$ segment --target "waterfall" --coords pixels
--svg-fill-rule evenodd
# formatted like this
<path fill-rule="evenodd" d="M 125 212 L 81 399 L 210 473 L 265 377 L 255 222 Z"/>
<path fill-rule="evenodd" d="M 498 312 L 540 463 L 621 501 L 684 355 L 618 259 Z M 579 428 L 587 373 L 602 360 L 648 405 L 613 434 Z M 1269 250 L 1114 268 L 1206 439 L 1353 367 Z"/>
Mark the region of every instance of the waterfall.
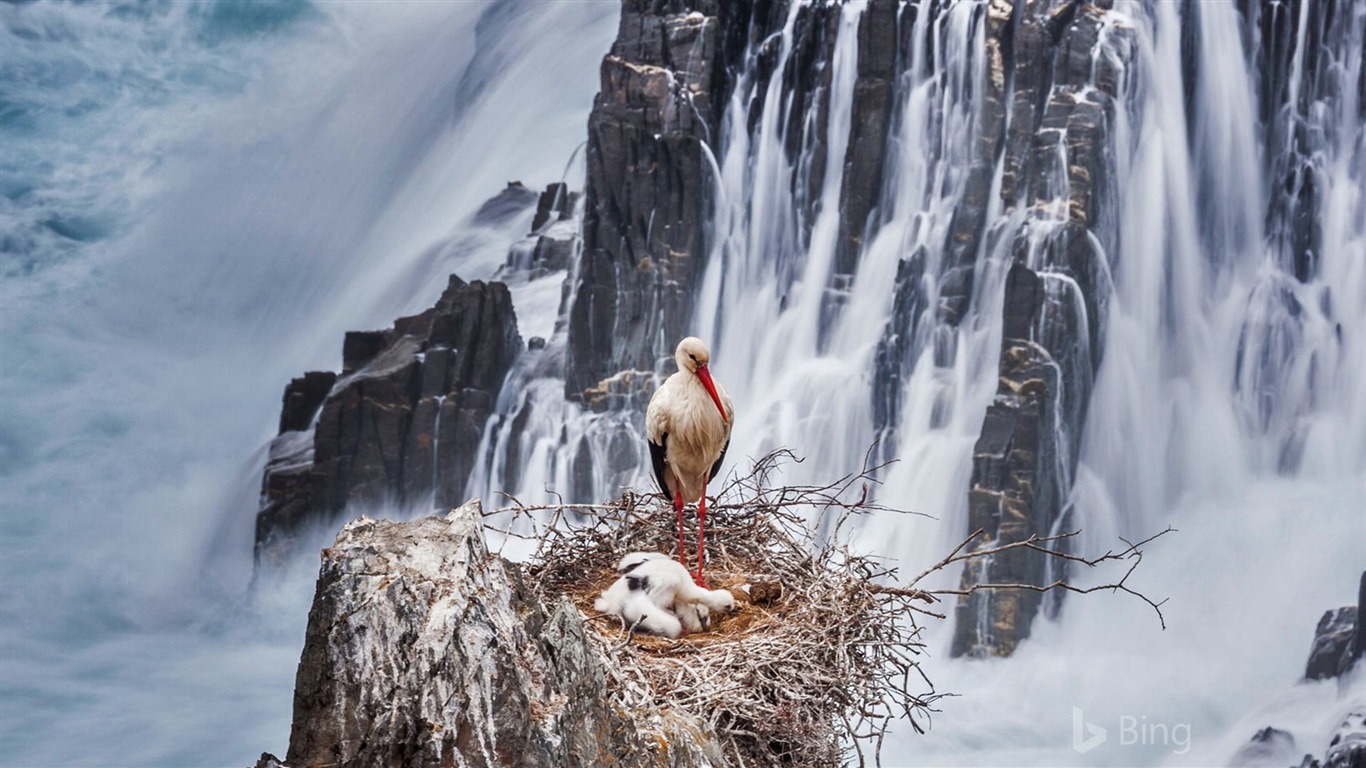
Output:
<path fill-rule="evenodd" d="M 1094 554 L 1169 526 L 1179 530 L 1151 546 L 1132 586 L 1165 599 L 1166 632 L 1144 603 L 1102 593 L 1048 604 L 1011 659 L 949 660 L 953 619 L 930 627 L 928 673 L 949 698 L 927 737 L 897 731 L 882 748 L 888 763 L 1076 763 L 1070 740 L 1074 710 L 1112 734 L 1087 762 L 1221 764 L 1260 727 L 1276 725 L 1316 752 L 1344 702 L 1366 699 L 1361 683 L 1296 685 L 1318 615 L 1356 599 L 1366 492 L 1366 2 L 1031 3 L 982 0 L 721 3 L 719 13 L 754 13 L 719 46 L 731 68 L 699 85 L 692 70 L 667 79 L 706 128 L 696 150 L 706 201 L 683 325 L 712 344 L 713 370 L 737 404 L 727 473 L 780 446 L 807 458 L 776 480 L 820 483 L 860 468 L 874 444 L 880 502 L 929 515 L 864 519 L 851 543 L 916 573 L 966 536 L 979 437 L 1000 395 L 1003 347 L 1026 342 L 1054 381 L 1041 480 L 1052 486 L 1050 533 L 1079 528 L 1078 550 Z M 650 338 L 639 365 L 567 397 L 576 290 L 588 278 L 583 234 L 595 214 L 581 203 L 555 237 L 579 238 L 567 269 L 534 277 L 499 271 L 528 216 L 485 227 L 470 215 L 509 181 L 583 183 L 597 157 L 579 149 L 619 10 L 614 3 L 432 3 L 394 15 L 373 4 L 36 4 L 0 5 L 0 137 L 12 151 L 0 166 L 0 479 L 0 644 L 0 763 L 248 764 L 263 748 L 282 753 L 298 646 L 316 561 L 303 557 L 278 585 L 247 595 L 252 518 L 281 385 L 305 369 L 335 369 L 341 334 L 427 308 L 448 274 L 508 280 L 527 349 L 506 379 L 465 487 L 487 503 L 607 500 L 625 487 L 652 488 L 640 417 L 678 339 Z M 1119 743 L 1122 717 L 1189 726 L 1193 744 Z M 1037 278 L 1039 307 L 1008 334 L 1013 264 Z M 658 241 L 670 227 L 663 204 L 616 234 Z M 870 40 L 894 30 L 891 61 L 862 60 Z M 51 723 L 73 723 L 94 739 L 64 740 Z M 991 602 L 970 618 L 989 637 Z M 1083 587 L 1109 576 L 1068 572 Z"/>
<path fill-rule="evenodd" d="M 440 446 L 441 424 L 443 408 L 447 395 L 439 395 L 434 397 L 435 403 L 435 414 L 432 432 L 433 440 L 432 449 L 432 462 L 430 484 L 435 494 L 439 494 L 440 484 Z"/>
<path fill-rule="evenodd" d="M 531 214 L 495 227 L 469 223 L 482 203 L 517 178 L 539 186 L 559 179 L 582 137 L 601 57 L 615 32 L 618 9 L 611 3 L 438 3 L 395 8 L 369 4 L 154 3 L 100 2 L 0 4 L 0 363 L 0 764 L 249 765 L 266 749 L 283 755 L 289 734 L 293 683 L 317 569 L 316 555 L 299 558 L 274 584 L 252 584 L 252 528 L 270 436 L 278 423 L 281 387 L 304 370 L 337 370 L 345 331 L 380 328 L 431 305 L 452 271 L 468 279 L 490 279 Z M 313 533 L 319 546 L 335 529 Z"/>
<path fill-rule="evenodd" d="M 1043 306 L 1031 333 L 1048 351 L 1057 382 L 1050 473 L 1058 513 L 1046 533 L 1079 528 L 1078 550 L 1096 554 L 1171 525 L 1181 530 L 1150 553 L 1137 580 L 1157 598 L 1171 597 L 1166 634 L 1145 606 L 1095 598 L 1049 603 L 999 689 L 1036 702 L 1021 715 L 973 702 L 958 714 L 1011 722 L 999 744 L 980 745 L 967 724 L 901 747 L 932 762 L 976 742 L 987 760 L 1017 762 L 1023 749 L 1038 748 L 1045 762 L 1068 756 L 1069 702 L 1103 715 L 1184 718 L 1203 734 L 1196 760 L 1226 760 L 1261 716 L 1318 733 L 1288 713 L 1306 697 L 1288 694 L 1318 611 L 1347 601 L 1364 562 L 1341 535 L 1361 541 L 1358 502 L 1366 475 L 1366 175 L 1360 97 L 1363 4 L 1242 8 L 1231 3 L 1121 3 L 1099 14 L 1089 84 L 1037 97 L 1105 105 L 1097 90 L 1113 80 L 1114 100 L 1099 110 L 1098 180 L 1077 175 L 1074 145 L 1087 138 L 1059 129 L 1026 177 L 976 140 L 990 120 L 992 19 L 987 2 L 901 4 L 898 60 L 881 187 L 850 274 L 840 273 L 842 183 L 856 87 L 860 20 L 871 5 L 855 1 L 832 8 L 794 3 L 766 34 L 751 36 L 717 134 L 703 146 L 714 210 L 706 225 L 708 249 L 690 327 L 713 345 L 713 369 L 738 404 L 728 470 L 781 445 L 808 459 L 782 476 L 787 483 L 831 479 L 858 467 L 876 439 L 895 462 L 882 471 L 879 498 L 934 517 L 867 520 L 855 534 L 856 545 L 896 559 L 913 574 L 963 537 L 975 442 L 996 392 L 1006 271 L 1017 260 L 1042 279 Z M 615 382 L 616 405 L 599 411 L 562 401 L 555 369 L 510 399 L 491 439 L 496 457 L 519 439 L 518 457 L 476 469 L 475 487 L 542 501 L 556 488 L 582 498 L 608 498 L 622 486 L 651 487 L 636 423 L 644 396 L 636 379 Z M 1193 671 L 1203 662 L 1181 642 L 1213 656 L 1257 621 L 1246 592 L 1253 583 L 1297 606 L 1257 635 L 1261 715 L 1227 699 L 1233 680 Z M 830 17 L 829 74 L 813 95 L 790 90 L 811 30 Z M 1264 17 L 1297 12 L 1298 48 L 1282 72 L 1271 65 Z M 1165 652 L 1183 672 L 1162 678 L 1184 702 L 1118 676 L 1116 665 L 1160 663 Z M 1102 762 L 1177 758 L 1173 744 L 1092 753 Z M 988 668 L 949 664 L 948 689 L 993 688 Z M 1077 180 L 1095 183 L 1086 231 L 1075 238 Z M 1274 585 L 1267 574 L 1233 576 L 1248 561 L 1303 574 Z M 965 307 L 952 304 L 963 274 L 971 275 Z M 967 251 L 953 247 L 964 230 L 980 234 Z M 1310 707 L 1330 712 L 1333 696 L 1319 692 Z M 974 205 L 982 218 L 975 231 L 961 219 Z M 1295 233 L 1315 218 L 1312 242 Z M 1004 116 L 1006 142 L 1020 116 Z M 1083 586 L 1099 576 L 1070 573 Z M 1122 692 L 1108 703 L 1096 692 Z"/>

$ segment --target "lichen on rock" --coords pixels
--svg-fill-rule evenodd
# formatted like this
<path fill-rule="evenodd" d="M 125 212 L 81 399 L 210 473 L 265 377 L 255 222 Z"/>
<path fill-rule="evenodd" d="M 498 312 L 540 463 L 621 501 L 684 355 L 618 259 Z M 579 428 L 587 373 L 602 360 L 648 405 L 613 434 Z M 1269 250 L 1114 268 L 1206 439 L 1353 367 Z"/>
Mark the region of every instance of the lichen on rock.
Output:
<path fill-rule="evenodd" d="M 332 548 L 325 549 L 296 682 L 293 728 L 286 762 L 290 765 L 653 766 L 694 766 L 723 764 L 713 732 L 696 719 L 665 706 L 639 713 L 622 710 L 603 696 L 605 673 L 586 643 L 583 616 L 567 602 L 542 603 L 528 587 L 519 567 L 489 552 L 484 540 L 483 514 L 478 501 L 472 501 L 444 516 L 399 523 L 363 517 L 345 525 Z"/>

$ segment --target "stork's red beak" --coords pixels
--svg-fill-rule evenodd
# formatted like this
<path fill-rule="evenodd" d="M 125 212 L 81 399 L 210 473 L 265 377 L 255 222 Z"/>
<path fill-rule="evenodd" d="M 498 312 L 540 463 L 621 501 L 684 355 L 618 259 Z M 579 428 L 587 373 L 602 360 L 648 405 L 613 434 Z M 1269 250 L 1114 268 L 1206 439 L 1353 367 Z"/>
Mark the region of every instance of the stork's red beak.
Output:
<path fill-rule="evenodd" d="M 697 366 L 696 374 L 717 406 L 724 424 L 728 422 L 728 417 L 724 406 L 718 394 L 713 381 L 706 364 L 702 364 Z"/>

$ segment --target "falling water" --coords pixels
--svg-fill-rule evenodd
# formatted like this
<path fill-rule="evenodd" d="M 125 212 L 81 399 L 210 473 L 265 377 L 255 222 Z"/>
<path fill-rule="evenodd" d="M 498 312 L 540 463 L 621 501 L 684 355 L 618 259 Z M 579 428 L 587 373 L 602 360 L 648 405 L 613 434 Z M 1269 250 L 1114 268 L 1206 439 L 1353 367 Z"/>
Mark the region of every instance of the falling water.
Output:
<path fill-rule="evenodd" d="M 693 327 L 713 344 L 714 368 L 738 404 L 732 464 L 784 445 L 811 459 L 787 472 L 787 481 L 831 479 L 858 467 L 876 436 L 894 444 L 896 463 L 883 472 L 882 498 L 935 517 L 869 520 L 855 541 L 917 572 L 964 535 L 973 444 L 996 387 L 1004 278 L 1013 232 L 1023 235 L 1025 263 L 1042 276 L 1047 298 L 1042 324 L 1076 328 L 1068 361 L 1083 392 L 1061 394 L 1054 473 L 1065 510 L 1054 530 L 1080 528 L 1079 550 L 1097 553 L 1171 525 L 1180 530 L 1154 547 L 1132 583 L 1165 604 L 1166 632 L 1148 606 L 1116 596 L 1073 599 L 1007 662 L 929 661 L 943 687 L 966 695 L 946 705 L 930 736 L 895 739 L 897 763 L 1223 762 L 1261 726 L 1294 731 L 1305 751 L 1321 750 L 1344 699 L 1326 686 L 1296 686 L 1319 612 L 1352 601 L 1366 535 L 1359 504 L 1366 484 L 1366 148 L 1358 97 L 1366 3 L 1338 4 L 1338 41 L 1311 73 L 1302 41 L 1288 75 L 1289 93 L 1268 125 L 1258 112 L 1260 32 L 1230 3 L 1122 3 L 1104 15 L 1096 63 L 1118 71 L 1118 106 L 1107 119 L 1105 157 L 1114 188 L 1089 236 L 1099 295 L 1090 309 L 1075 278 L 1051 264 L 1047 245 L 1070 216 L 1065 134 L 1033 210 L 1001 208 L 999 162 L 994 172 L 967 320 L 948 323 L 934 312 L 951 258 L 945 245 L 980 150 L 973 140 L 982 119 L 985 2 L 918 3 L 901 64 L 881 203 L 850 282 L 834 279 L 840 187 L 863 2 L 838 7 L 826 143 L 803 138 L 797 158 L 786 152 L 795 125 L 809 133 L 821 112 L 783 89 L 801 7 L 793 5 L 781 30 L 751 49 L 710 152 L 716 205 Z M 643 458 L 620 438 L 632 421 L 620 413 L 592 414 L 562 402 L 555 370 L 506 401 L 495 443 L 507 443 L 511 415 L 526 407 L 541 422 L 523 430 L 515 483 L 491 464 L 476 471 L 477 487 L 532 495 L 575 486 L 567 467 L 581 442 L 593 443 L 592 496 L 607 497 L 625 483 L 649 486 Z M 1194 744 L 1115 744 L 1082 757 L 1070 749 L 1072 707 L 1111 727 L 1124 716 L 1189 726 Z M 1321 215 L 1311 274 L 1286 233 L 1294 218 L 1277 214 L 1286 167 L 1311 176 Z M 873 421 L 878 345 L 894 320 L 906 338 L 896 422 L 884 434 Z M 918 291 L 909 319 L 894 315 L 898 266 L 915 260 Z M 775 70 L 761 77 L 758 50 L 777 48 Z M 830 169 L 819 185 L 806 184 L 816 165 Z M 1304 30 L 1315 5 L 1295 5 Z M 603 470 L 633 458 L 636 473 Z"/>
<path fill-rule="evenodd" d="M 1257 64 L 1271 42 L 1230 3 L 1120 3 L 1105 15 L 1097 62 L 1118 70 L 1120 98 L 1107 130 L 1115 195 L 1091 247 L 1102 277 L 1104 312 L 1094 312 L 1043 246 L 1068 216 L 1066 158 L 1060 151 L 1037 209 L 1003 207 L 1000 157 L 981 156 L 987 1 L 914 1 L 901 7 L 905 30 L 880 200 L 851 276 L 836 274 L 841 186 L 864 4 L 792 6 L 780 30 L 748 52 L 710 152 L 715 209 L 693 327 L 713 344 L 714 369 L 738 405 L 732 467 L 781 445 L 809 458 L 783 479 L 827 480 L 859 467 L 875 438 L 891 448 L 879 491 L 888 502 L 933 516 L 868 520 L 854 541 L 916 573 L 964 535 L 973 447 L 996 390 L 1005 276 L 1020 235 L 1026 262 L 1044 277 L 1049 312 L 1078 328 L 1074 360 L 1092 389 L 1076 446 L 1059 412 L 1058 482 L 1086 552 L 1172 525 L 1180 530 L 1153 547 L 1132 585 L 1168 602 L 1165 633 L 1147 606 L 1114 594 L 1073 599 L 1005 661 L 947 660 L 947 623 L 934 630 L 926 669 L 950 698 L 928 737 L 898 732 L 882 751 L 889 763 L 1221 763 L 1259 727 L 1289 729 L 1305 751 L 1320 751 L 1344 701 L 1366 698 L 1361 686 L 1296 685 L 1319 612 L 1351 601 L 1363 563 L 1360 500 L 1366 493 L 1366 146 L 1360 90 L 1366 3 L 1336 3 L 1331 45 L 1307 50 L 1307 28 L 1326 3 L 1246 4 L 1250 13 L 1300 13 L 1298 45 L 1284 72 Z M 282 750 L 313 561 L 279 588 L 242 600 L 260 471 L 282 384 L 305 368 L 334 368 L 343 330 L 378 327 L 430 304 L 448 272 L 490 277 L 528 221 L 480 228 L 467 216 L 508 180 L 581 182 L 576 157 L 617 4 L 423 4 L 392 15 L 366 4 L 312 5 L 254 16 L 236 4 L 0 6 L 2 57 L 58 78 L 27 92 L 7 73 L 0 127 L 19 160 L 3 165 L 3 396 L 0 401 L 0 477 L 4 478 L 0 763 L 249 763 L 261 749 Z M 567 495 L 600 499 L 650 482 L 634 409 L 592 412 L 564 400 L 560 274 L 512 285 L 523 336 L 548 339 L 519 360 L 501 394 L 468 486 L 490 504 Z M 828 112 L 784 89 L 801 13 L 835 13 Z M 982 237 L 964 265 L 946 246 L 980 167 L 988 169 Z M 1123 715 L 1191 726 L 1193 746 L 1120 745 L 1113 726 Z M 1073 707 L 1112 729 L 1112 743 L 1082 757 L 1070 748 Z M 961 321 L 940 314 L 944 282 L 967 266 L 975 277 Z M 893 382 L 877 362 L 891 325 L 904 344 Z M 761 76 L 759 46 L 776 48 L 776 70 Z M 57 721 L 92 737 L 73 741 L 51 731 Z M 898 405 L 882 425 L 875 404 L 885 394 Z M 64 100 L 47 112 L 28 103 L 60 94 Z M 650 383 L 620 380 L 621 392 L 641 394 Z"/>
<path fill-rule="evenodd" d="M 440 489 L 440 442 L 442 411 L 447 395 L 439 395 L 434 398 L 436 401 L 434 423 L 432 429 L 433 443 L 431 448 L 433 456 L 430 484 L 433 489 Z"/>

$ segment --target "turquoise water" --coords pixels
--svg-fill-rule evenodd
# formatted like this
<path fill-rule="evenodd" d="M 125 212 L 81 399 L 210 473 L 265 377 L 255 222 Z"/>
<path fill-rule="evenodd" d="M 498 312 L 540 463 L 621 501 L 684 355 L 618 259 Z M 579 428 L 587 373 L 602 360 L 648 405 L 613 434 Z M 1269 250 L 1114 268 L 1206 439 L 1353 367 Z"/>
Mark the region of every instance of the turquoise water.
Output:
<path fill-rule="evenodd" d="M 615 31 L 616 3 L 56 3 L 0 4 L 0 399 L 0 765 L 244 765 L 287 746 L 294 674 L 317 565 L 309 559 L 277 583 L 249 591 L 251 539 L 265 445 L 274 432 L 283 384 L 305 370 L 337 367 L 344 330 L 387 326 L 394 317 L 430 305 L 452 271 L 473 279 L 490 275 L 530 219 L 492 229 L 468 224 L 477 207 L 515 178 L 533 187 L 560 180 L 583 136 L 600 60 Z M 582 47 L 561 51 L 563 34 L 572 34 Z"/>

